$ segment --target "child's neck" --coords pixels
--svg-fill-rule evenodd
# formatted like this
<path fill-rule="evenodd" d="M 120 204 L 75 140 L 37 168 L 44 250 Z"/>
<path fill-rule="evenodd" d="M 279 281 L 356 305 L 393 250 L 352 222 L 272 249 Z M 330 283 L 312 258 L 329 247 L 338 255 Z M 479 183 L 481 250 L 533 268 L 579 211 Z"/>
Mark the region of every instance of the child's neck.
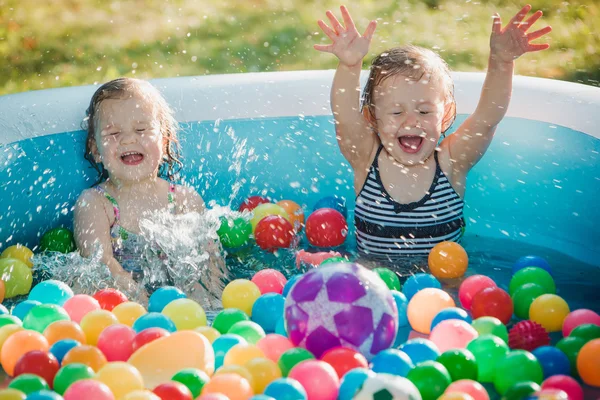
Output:
<path fill-rule="evenodd" d="M 135 193 L 146 194 L 150 193 L 155 192 L 159 185 L 159 180 L 157 177 L 153 177 L 138 181 L 125 181 L 117 179 L 107 179 L 106 183 L 110 186 L 116 191 L 123 193 L 127 193 L 131 194 Z"/>

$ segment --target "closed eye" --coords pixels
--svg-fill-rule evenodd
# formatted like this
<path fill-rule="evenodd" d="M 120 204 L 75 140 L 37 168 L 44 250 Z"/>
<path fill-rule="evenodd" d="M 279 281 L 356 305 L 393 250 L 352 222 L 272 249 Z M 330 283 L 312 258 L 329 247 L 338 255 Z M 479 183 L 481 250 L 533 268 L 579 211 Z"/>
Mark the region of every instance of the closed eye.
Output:
<path fill-rule="evenodd" d="M 432 113 L 429 111 L 420 111 L 421 116 L 422 115 L 426 115 Z"/>
<path fill-rule="evenodd" d="M 393 115 L 400 115 L 403 113 L 400 111 L 396 112 L 394 112 Z"/>
<path fill-rule="evenodd" d="M 138 132 L 143 132 L 147 129 L 143 128 L 139 128 L 135 130 Z"/>

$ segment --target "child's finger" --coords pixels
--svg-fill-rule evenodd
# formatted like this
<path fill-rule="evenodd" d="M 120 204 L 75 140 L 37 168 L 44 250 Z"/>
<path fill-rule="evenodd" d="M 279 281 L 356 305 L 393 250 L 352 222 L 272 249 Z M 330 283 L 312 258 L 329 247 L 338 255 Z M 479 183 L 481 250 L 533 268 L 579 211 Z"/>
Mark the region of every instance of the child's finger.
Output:
<path fill-rule="evenodd" d="M 501 33 L 502 29 L 502 24 L 500 15 L 497 13 L 495 13 L 492 18 L 493 19 L 492 32 L 496 34 L 497 34 Z"/>
<path fill-rule="evenodd" d="M 544 50 L 549 48 L 551 46 L 548 44 L 529 44 L 528 48 L 527 49 L 528 52 L 534 52 Z"/>
<path fill-rule="evenodd" d="M 314 47 L 314 49 L 319 51 L 324 52 L 332 53 L 333 51 L 333 45 L 326 45 L 316 44 L 312 47 Z"/>
<path fill-rule="evenodd" d="M 528 4 L 519 11 L 511 20 L 509 24 L 509 26 L 514 25 L 519 25 L 531 9 L 531 5 Z"/>
<path fill-rule="evenodd" d="M 345 6 L 341 6 L 340 8 L 345 25 L 347 30 L 355 30 L 356 28 L 352 18 L 349 13 L 349 12 Z"/>
<path fill-rule="evenodd" d="M 330 21 L 334 30 L 335 30 L 337 34 L 339 34 L 344 31 L 344 28 L 333 14 L 331 11 L 327 11 L 326 14 Z"/>
<path fill-rule="evenodd" d="M 318 23 L 319 26 L 323 31 L 331 40 L 335 40 L 337 37 L 337 35 L 335 31 L 334 31 L 326 24 L 321 20 L 319 20 Z"/>
<path fill-rule="evenodd" d="M 543 14 L 544 13 L 540 9 L 536 12 L 524 22 L 520 24 L 520 28 L 525 31 L 527 31 Z"/>
<path fill-rule="evenodd" d="M 367 27 L 365 31 L 363 36 L 370 42 L 376 29 L 377 23 L 376 21 L 371 21 Z"/>
<path fill-rule="evenodd" d="M 527 33 L 527 38 L 529 41 L 534 40 L 543 36 L 548 33 L 552 31 L 552 28 L 549 26 L 546 27 L 530 33 L 528 35 Z"/>

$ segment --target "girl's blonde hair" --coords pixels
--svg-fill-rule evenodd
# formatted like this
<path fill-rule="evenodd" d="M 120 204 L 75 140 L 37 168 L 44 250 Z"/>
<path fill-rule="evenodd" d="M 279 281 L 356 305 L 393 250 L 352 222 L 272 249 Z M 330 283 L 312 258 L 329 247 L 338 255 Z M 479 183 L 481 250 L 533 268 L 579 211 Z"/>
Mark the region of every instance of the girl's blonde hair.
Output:
<path fill-rule="evenodd" d="M 378 55 L 372 62 L 369 76 L 363 92 L 361 110 L 368 113 L 369 120 L 375 121 L 374 91 L 384 80 L 397 75 L 402 75 L 416 82 L 421 80 L 425 75 L 430 79 L 437 77 L 441 78 L 446 90 L 445 103 L 450 107 L 445 114 L 442 123 L 442 134 L 448 130 L 456 118 L 456 105 L 454 95 L 454 86 L 448 65 L 439 55 L 428 49 L 412 45 L 393 48 Z"/>
<path fill-rule="evenodd" d="M 164 150 L 163 161 L 160 166 L 159 175 L 164 176 L 171 181 L 175 180 L 182 167 L 179 145 L 177 140 L 178 124 L 174 117 L 173 111 L 159 91 L 147 81 L 130 78 L 118 78 L 104 84 L 97 89 L 91 99 L 82 127 L 87 133 L 86 146 L 84 156 L 99 175 L 96 185 L 108 179 L 108 173 L 102 163 L 96 162 L 93 151 L 96 146 L 95 137 L 98 119 L 97 114 L 102 102 L 108 99 L 125 99 L 135 95 L 145 96 L 151 99 L 156 111 L 162 135 L 166 143 Z"/>

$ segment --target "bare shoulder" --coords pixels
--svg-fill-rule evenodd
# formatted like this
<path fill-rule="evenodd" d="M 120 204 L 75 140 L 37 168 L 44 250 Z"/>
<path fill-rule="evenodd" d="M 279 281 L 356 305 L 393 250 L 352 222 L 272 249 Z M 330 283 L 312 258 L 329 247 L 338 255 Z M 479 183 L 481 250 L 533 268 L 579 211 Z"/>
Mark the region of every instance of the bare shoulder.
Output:
<path fill-rule="evenodd" d="M 114 211 L 107 199 L 95 189 L 85 189 L 80 195 L 74 207 L 74 213 L 75 225 L 77 226 L 81 224 L 86 225 L 92 225 L 97 226 L 107 224 L 109 225 L 113 223 L 115 216 Z"/>
<path fill-rule="evenodd" d="M 449 138 L 445 138 L 439 146 L 438 157 L 438 161 L 441 169 L 448 179 L 457 193 L 462 197 L 464 197 L 466 181 L 466 174 L 464 169 L 460 167 L 456 160 L 452 158 L 450 150 L 450 143 Z"/>
<path fill-rule="evenodd" d="M 203 199 L 193 187 L 186 186 L 182 185 L 174 185 L 175 202 L 179 211 L 183 213 L 188 212 L 201 212 L 205 210 L 205 204 Z"/>
<path fill-rule="evenodd" d="M 75 207 L 75 214 L 80 213 L 79 214 L 91 212 L 97 212 L 99 208 L 104 209 L 104 203 L 105 199 L 97 190 L 93 189 L 86 189 L 81 193 L 76 202 Z"/>

